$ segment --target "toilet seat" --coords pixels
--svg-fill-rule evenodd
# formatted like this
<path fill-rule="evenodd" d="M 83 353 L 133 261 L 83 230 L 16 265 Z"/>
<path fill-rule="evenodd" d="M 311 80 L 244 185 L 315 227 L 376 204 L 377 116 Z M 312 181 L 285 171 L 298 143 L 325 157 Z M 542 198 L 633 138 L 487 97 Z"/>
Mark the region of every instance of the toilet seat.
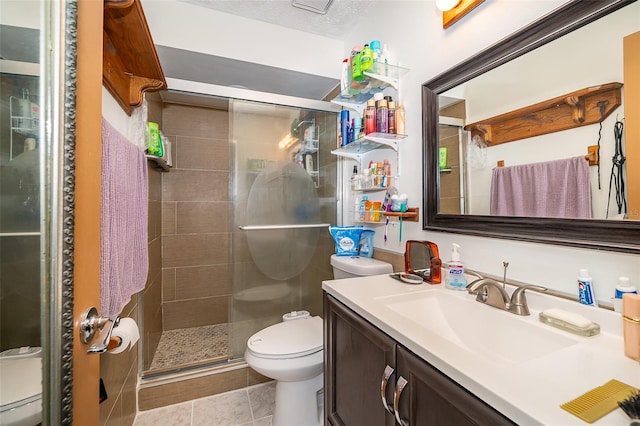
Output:
<path fill-rule="evenodd" d="M 258 357 L 264 358 L 281 359 L 293 358 L 306 356 L 322 350 L 323 346 L 323 320 L 318 316 L 300 319 L 278 323 L 268 327 L 256 333 L 249 338 L 247 344 L 247 349 L 253 354 Z"/>
<path fill-rule="evenodd" d="M 0 359 L 0 413 L 5 412 L 41 399 L 42 393 L 42 358 L 38 357 L 33 358 L 11 359 Z"/>

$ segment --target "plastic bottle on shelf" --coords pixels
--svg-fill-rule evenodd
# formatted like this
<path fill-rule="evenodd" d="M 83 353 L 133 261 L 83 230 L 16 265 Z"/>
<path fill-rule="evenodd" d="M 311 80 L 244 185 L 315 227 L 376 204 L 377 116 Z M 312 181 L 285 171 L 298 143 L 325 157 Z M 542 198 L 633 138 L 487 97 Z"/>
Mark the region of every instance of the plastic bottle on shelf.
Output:
<path fill-rule="evenodd" d="M 380 220 L 380 215 L 381 205 L 382 203 L 378 201 L 374 202 L 373 201 L 372 212 L 373 210 L 372 220 L 375 222 L 379 222 Z"/>
<path fill-rule="evenodd" d="M 396 106 L 395 115 L 395 122 L 396 134 L 403 135 L 405 135 L 405 111 L 403 106 L 398 103 Z"/>
<path fill-rule="evenodd" d="M 363 72 L 371 68 L 373 64 L 373 52 L 368 44 L 365 44 L 361 53 L 361 69 Z"/>
<path fill-rule="evenodd" d="M 388 133 L 395 134 L 397 130 L 396 129 L 396 107 L 395 102 L 391 101 L 388 106 Z"/>
<path fill-rule="evenodd" d="M 365 208 L 364 221 L 366 222 L 368 222 L 372 221 L 372 209 L 373 204 L 372 202 L 367 200 L 366 202 L 365 200 Z"/>
<path fill-rule="evenodd" d="M 360 216 L 360 206 L 361 202 L 359 198 L 357 196 L 354 201 L 354 221 L 357 222 L 361 221 Z"/>
<path fill-rule="evenodd" d="M 368 201 L 368 196 L 364 194 L 361 198 L 359 208 L 359 221 L 361 222 L 365 221 L 366 204 Z"/>
<path fill-rule="evenodd" d="M 372 179 L 371 170 L 369 169 L 365 169 L 361 178 L 361 188 L 364 189 L 370 189 L 372 186 Z"/>
<path fill-rule="evenodd" d="M 350 180 L 351 188 L 352 190 L 356 190 L 360 188 L 360 177 L 358 173 L 358 170 L 356 165 L 354 165 L 352 174 Z"/>
<path fill-rule="evenodd" d="M 340 84 L 341 96 L 346 97 L 350 97 L 353 95 L 349 91 L 349 59 L 345 58 L 342 63 L 341 78 Z"/>
<path fill-rule="evenodd" d="M 375 100 L 371 99 L 367 101 L 367 106 L 365 110 L 365 135 L 372 133 L 376 131 L 376 115 Z"/>
<path fill-rule="evenodd" d="M 349 143 L 349 129 L 350 125 L 349 116 L 349 110 L 342 110 L 340 113 L 341 136 L 341 145 L 344 146 Z"/>
<path fill-rule="evenodd" d="M 373 58 L 374 62 L 380 62 L 380 60 L 382 56 L 381 44 L 379 40 L 372 40 L 369 44 L 370 47 L 373 53 Z"/>
<path fill-rule="evenodd" d="M 385 159 L 383 162 L 383 167 L 384 175 L 389 176 L 391 175 L 391 166 L 389 160 Z"/>
<path fill-rule="evenodd" d="M 387 44 L 383 44 L 381 55 L 382 54 L 382 62 L 386 64 L 391 63 L 391 57 Z"/>
<path fill-rule="evenodd" d="M 361 137 L 362 129 L 362 117 L 358 115 L 358 116 L 354 117 L 353 122 L 353 141 L 357 140 Z"/>
<path fill-rule="evenodd" d="M 382 133 L 388 133 L 388 114 L 387 101 L 383 99 L 379 101 L 378 106 L 376 110 L 376 131 Z"/>
<path fill-rule="evenodd" d="M 375 186 L 378 187 L 383 187 L 383 179 L 384 173 L 383 168 L 383 164 L 382 162 L 378 162 L 376 166 L 375 182 Z"/>

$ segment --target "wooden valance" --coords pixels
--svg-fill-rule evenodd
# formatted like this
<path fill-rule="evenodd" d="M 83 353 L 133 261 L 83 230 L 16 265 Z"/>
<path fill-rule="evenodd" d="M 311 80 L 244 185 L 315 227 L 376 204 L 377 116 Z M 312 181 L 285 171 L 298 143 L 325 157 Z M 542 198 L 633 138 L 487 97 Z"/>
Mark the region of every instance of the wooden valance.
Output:
<path fill-rule="evenodd" d="M 621 89 L 624 84 L 615 82 L 586 88 L 551 99 L 464 126 L 464 130 L 471 131 L 472 136 L 478 136 L 482 138 L 487 146 L 491 146 L 578 127 L 600 122 L 612 113 L 621 103 Z"/>
<path fill-rule="evenodd" d="M 161 90 L 167 87 L 166 82 L 144 14 L 139 0 L 104 0 L 103 46 L 103 84 L 115 98 L 127 114 L 131 114 L 134 108 L 142 104 L 143 92 Z"/>

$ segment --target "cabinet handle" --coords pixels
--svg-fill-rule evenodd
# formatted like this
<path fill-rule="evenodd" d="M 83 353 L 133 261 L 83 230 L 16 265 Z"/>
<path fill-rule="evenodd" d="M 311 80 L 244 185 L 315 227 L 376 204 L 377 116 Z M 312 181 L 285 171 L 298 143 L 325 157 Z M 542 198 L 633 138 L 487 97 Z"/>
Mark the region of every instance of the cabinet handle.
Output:
<path fill-rule="evenodd" d="M 399 407 L 399 403 L 401 395 L 404 389 L 408 382 L 403 376 L 399 376 L 398 380 L 396 384 L 396 389 L 394 393 L 394 408 L 396 421 L 399 425 L 404 426 L 408 426 L 410 422 L 405 421 L 400 418 Z"/>
<path fill-rule="evenodd" d="M 382 403 L 384 407 L 387 412 L 393 415 L 394 411 L 392 407 L 390 407 L 386 398 L 386 390 L 389 379 L 394 372 L 394 370 L 391 366 L 387 365 L 386 366 L 382 376 L 381 387 L 381 393 Z"/>

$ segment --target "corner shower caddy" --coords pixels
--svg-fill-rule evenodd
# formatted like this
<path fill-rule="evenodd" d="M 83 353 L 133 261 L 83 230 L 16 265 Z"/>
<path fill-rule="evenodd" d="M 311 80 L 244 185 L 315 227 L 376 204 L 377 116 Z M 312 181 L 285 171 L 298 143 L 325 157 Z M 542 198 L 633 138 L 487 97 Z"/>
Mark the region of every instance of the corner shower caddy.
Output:
<path fill-rule="evenodd" d="M 379 93 L 391 87 L 397 95 L 400 78 L 407 73 L 409 69 L 385 63 L 374 62 L 373 68 L 363 72 L 368 78 L 364 80 L 371 89 L 366 93 L 361 93 L 348 97 L 341 94 L 334 98 L 331 102 L 353 110 L 359 115 L 363 114 L 367 101 L 373 97 L 375 93 Z M 362 171 L 365 156 L 374 150 L 388 148 L 393 150 L 396 154 L 396 163 L 398 172 L 393 179 L 399 178 L 399 160 L 398 156 L 399 142 L 407 138 L 408 135 L 374 132 L 366 135 L 353 142 L 330 151 L 332 154 L 357 161 Z M 410 221 L 418 221 L 419 207 L 409 207 L 406 212 L 389 212 L 381 211 L 380 215 L 388 218 L 395 217 Z M 357 189 L 351 191 L 358 192 L 381 192 L 386 191 L 388 187 L 375 187 L 377 188 Z M 360 223 L 375 224 L 382 224 L 386 221 L 364 221 Z"/>

